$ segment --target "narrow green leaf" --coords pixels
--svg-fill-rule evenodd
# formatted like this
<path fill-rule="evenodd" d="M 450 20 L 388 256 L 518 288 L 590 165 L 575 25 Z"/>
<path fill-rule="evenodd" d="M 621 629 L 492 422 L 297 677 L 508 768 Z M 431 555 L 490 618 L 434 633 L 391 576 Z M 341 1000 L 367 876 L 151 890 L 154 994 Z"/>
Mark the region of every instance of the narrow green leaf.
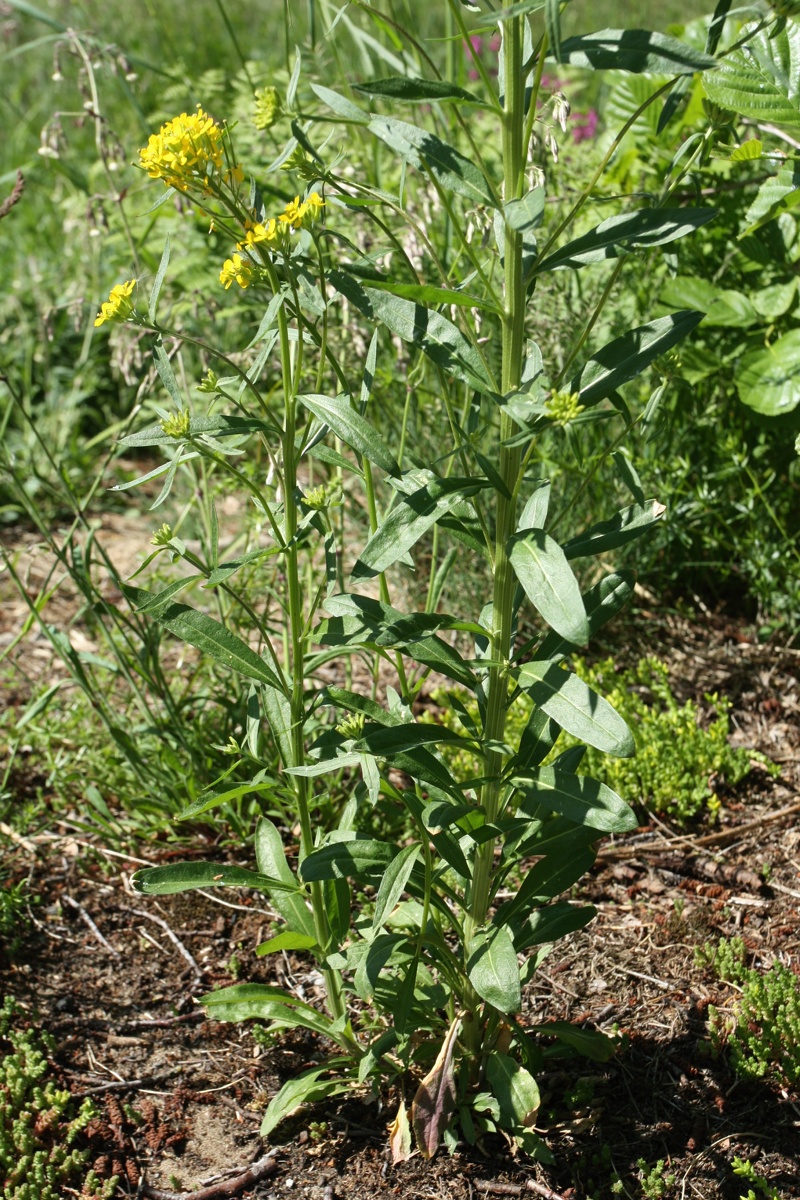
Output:
<path fill-rule="evenodd" d="M 503 926 L 519 917 L 526 917 L 532 906 L 544 904 L 568 890 L 592 867 L 596 858 L 595 852 L 586 846 L 569 846 L 569 839 L 565 839 L 566 843 L 561 853 L 549 855 L 539 860 L 525 876 L 523 883 L 514 899 L 501 905 L 494 918 L 496 925 Z"/>
<path fill-rule="evenodd" d="M 283 767 L 290 767 L 294 765 L 294 752 L 292 736 L 292 726 L 291 705 L 289 700 L 281 689 L 265 684 L 261 693 L 261 699 L 269 727 L 278 749 Z"/>
<path fill-rule="evenodd" d="M 276 827 L 268 818 L 262 817 L 257 821 L 254 847 L 258 869 L 263 874 L 279 880 L 289 891 L 280 889 L 269 893 L 272 905 L 284 919 L 292 932 L 316 938 L 314 920 L 294 874 L 289 866 L 281 837 Z"/>
<path fill-rule="evenodd" d="M 312 950 L 317 948 L 317 938 L 312 934 L 297 933 L 289 930 L 281 933 L 256 946 L 255 950 L 256 956 L 264 956 L 286 950 L 297 951 Z"/>
<path fill-rule="evenodd" d="M 433 134 L 416 126 L 393 118 L 373 116 L 369 122 L 369 130 L 411 166 L 423 170 L 427 169 L 441 187 L 464 197 L 471 203 L 496 207 L 495 197 L 490 186 L 481 170 L 451 146 Z"/>
<path fill-rule="evenodd" d="M 358 453 L 391 475 L 397 476 L 401 474 L 398 464 L 381 437 L 371 424 L 354 409 L 347 394 L 331 397 L 316 394 L 297 396 L 301 403 L 321 421 L 328 425 L 337 436 Z"/>
<path fill-rule="evenodd" d="M 370 578 L 383 572 L 406 553 L 445 514 L 468 494 L 477 490 L 481 482 L 456 478 L 438 480 L 419 489 L 399 502 L 368 542 L 353 569 L 352 576 L 354 580 Z"/>
<path fill-rule="evenodd" d="M 590 638 L 594 636 L 603 625 L 621 610 L 633 592 L 636 576 L 631 572 L 619 572 L 605 576 L 584 595 L 583 599 L 588 621 Z M 577 646 L 553 632 L 547 635 L 534 654 L 534 658 L 554 662 L 559 661 L 574 651 Z"/>
<path fill-rule="evenodd" d="M 520 953 L 532 946 L 559 941 L 564 937 L 585 927 L 597 914 L 597 910 L 592 906 L 578 906 L 565 901 L 537 908 L 515 934 L 514 941 L 516 951 Z"/>
<path fill-rule="evenodd" d="M 718 65 L 716 59 L 675 38 L 656 31 L 606 29 L 585 35 L 569 38 L 561 43 L 561 61 L 572 66 L 600 70 L 616 70 L 648 74 L 689 74 L 714 68 Z"/>
<path fill-rule="evenodd" d="M 345 1078 L 322 1078 L 331 1069 L 326 1064 L 304 1072 L 299 1076 L 288 1081 L 283 1085 L 270 1102 L 265 1112 L 260 1129 L 260 1137 L 267 1138 L 280 1123 L 308 1104 L 315 1103 L 335 1095 L 343 1094 L 350 1090 L 350 1082 Z"/>
<path fill-rule="evenodd" d="M 548 43 L 551 54 L 559 64 L 563 61 L 562 55 L 560 17 L 561 0 L 545 0 L 545 10 L 544 17 Z"/>
<path fill-rule="evenodd" d="M 521 1006 L 521 996 L 519 966 L 510 931 L 504 926 L 495 925 L 478 931 L 469 944 L 469 958 L 467 964 L 467 974 L 474 989 L 482 999 L 500 1011 L 509 1014 L 517 1013 Z"/>
<path fill-rule="evenodd" d="M 178 814 L 177 820 L 191 820 L 202 814 L 230 801 L 252 793 L 259 794 L 276 790 L 274 781 L 262 782 L 248 781 L 217 789 L 209 789 L 203 792 L 198 796 Z"/>
<path fill-rule="evenodd" d="M 639 374 L 657 358 L 688 335 L 703 320 L 704 314 L 689 309 L 659 319 L 632 330 L 609 343 L 595 354 L 573 378 L 570 385 L 570 391 L 580 393 L 580 401 L 585 406 L 591 406 L 606 397 Z"/>
<path fill-rule="evenodd" d="M 310 88 L 318 98 L 339 116 L 346 120 L 361 124 L 367 124 L 370 114 L 356 105 L 351 101 L 328 87 L 312 82 Z"/>
<path fill-rule="evenodd" d="M 537 228 L 542 223 L 545 205 L 545 191 L 543 187 L 536 187 L 528 192 L 524 197 L 506 202 L 503 209 L 506 223 L 510 228 L 524 233 Z"/>
<path fill-rule="evenodd" d="M 589 641 L 589 626 L 579 586 L 561 547 L 541 529 L 533 528 L 512 539 L 509 557 L 515 573 L 528 598 L 547 623 L 558 633 L 571 642 L 584 646 Z"/>
<path fill-rule="evenodd" d="M 643 505 L 634 504 L 620 511 L 611 519 L 593 526 L 564 544 L 563 553 L 568 560 L 585 557 L 616 548 L 641 535 L 664 516 L 667 508 L 656 499 L 650 499 Z"/>
<path fill-rule="evenodd" d="M 535 269 L 536 274 L 558 269 L 571 268 L 612 259 L 636 249 L 654 247 L 670 243 L 702 227 L 718 214 L 718 210 L 711 208 L 691 208 L 675 209 L 653 208 L 609 218 L 587 233 L 564 246 L 538 264 Z"/>
<path fill-rule="evenodd" d="M 159 267 L 150 294 L 148 308 L 148 317 L 151 324 L 155 324 L 157 317 L 157 306 L 161 290 L 168 266 L 170 257 L 170 242 L 169 235 L 167 234 L 163 251 Z"/>
<path fill-rule="evenodd" d="M 361 738 L 354 744 L 355 752 L 367 752 L 378 757 L 392 757 L 396 754 L 430 744 L 446 744 L 474 749 L 473 743 L 447 727 L 433 723 L 417 723 L 392 726 L 377 725 L 371 728 L 366 724 Z"/>
<path fill-rule="evenodd" d="M 569 733 L 600 750 L 621 757 L 629 757 L 636 751 L 632 734 L 623 720 L 607 701 L 595 692 L 575 674 L 553 664 L 534 661 L 521 666 L 518 674 L 519 684 L 544 711 Z"/>
<path fill-rule="evenodd" d="M 152 617 L 182 641 L 209 655 L 216 661 L 246 677 L 280 690 L 280 682 L 265 661 L 245 643 L 223 625 L 207 615 L 183 604 L 172 604 L 153 613 Z M 122 584 L 122 589 L 125 595 L 137 608 L 152 598 L 150 593 Z"/>
<path fill-rule="evenodd" d="M 300 875 L 305 883 L 338 878 L 360 878 L 384 872 L 398 852 L 397 848 L 389 843 L 352 834 L 348 840 L 331 842 L 308 855 L 300 865 Z"/>
<path fill-rule="evenodd" d="M 618 1043 L 598 1031 L 584 1029 L 568 1022 L 554 1021 L 529 1027 L 529 1031 L 552 1036 L 570 1046 L 583 1056 L 597 1062 L 608 1062 L 618 1050 Z"/>
<path fill-rule="evenodd" d="M 142 894 L 153 895 L 166 895 L 201 888 L 225 886 L 254 888 L 264 892 L 273 890 L 298 891 L 297 882 L 289 883 L 244 868 L 211 862 L 186 862 L 151 868 L 146 868 L 136 872 L 132 878 L 134 889 Z"/>
<path fill-rule="evenodd" d="M 380 885 L 376 898 L 373 919 L 373 930 L 377 932 L 385 921 L 391 914 L 405 889 L 412 871 L 419 857 L 421 848 L 419 843 L 413 843 L 402 850 L 389 864 Z"/>
<path fill-rule="evenodd" d="M 274 426 L 261 419 L 220 414 L 219 415 L 191 418 L 187 433 L 188 437 L 202 439 L 205 434 L 217 440 L 237 436 L 243 440 L 253 433 L 273 434 Z M 120 445 L 138 448 L 160 445 L 175 445 L 175 439 L 166 433 L 160 425 L 151 426 L 120 439 Z"/>
<path fill-rule="evenodd" d="M 153 346 L 153 358 L 157 373 L 178 410 L 183 410 L 184 402 L 168 356 L 160 334 L 156 336 Z"/>
<path fill-rule="evenodd" d="M 450 320 L 442 315 L 410 300 L 369 287 L 363 287 L 344 271 L 332 270 L 328 277 L 332 286 L 345 297 L 371 322 L 380 322 L 403 340 L 417 346 L 443 370 L 482 392 L 493 392 L 493 385 L 480 353 Z"/>
<path fill-rule="evenodd" d="M 406 76 L 391 76 L 353 85 L 355 91 L 372 96 L 409 101 L 452 101 L 481 106 L 484 102 L 466 90 L 445 80 L 435 80 Z"/>
<path fill-rule="evenodd" d="M 553 766 L 541 767 L 536 771 L 511 779 L 514 786 L 524 790 L 532 801 L 563 815 L 576 824 L 586 826 L 605 833 L 621 833 L 631 831 L 638 827 L 638 821 L 632 809 L 611 789 L 604 784 L 587 777 L 568 773 Z"/>
<path fill-rule="evenodd" d="M 498 313 L 498 308 L 487 300 L 469 293 L 447 288 L 440 288 L 432 285 L 388 282 L 384 283 L 375 281 L 371 286 L 371 290 L 379 290 L 423 306 L 429 310 L 438 306 L 449 305 Z"/>

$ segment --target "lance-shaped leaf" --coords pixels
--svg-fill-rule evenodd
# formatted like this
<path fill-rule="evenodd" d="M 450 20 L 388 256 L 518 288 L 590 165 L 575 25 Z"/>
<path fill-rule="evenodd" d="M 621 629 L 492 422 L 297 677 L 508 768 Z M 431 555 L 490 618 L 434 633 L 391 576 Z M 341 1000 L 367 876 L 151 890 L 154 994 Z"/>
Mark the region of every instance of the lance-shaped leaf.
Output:
<path fill-rule="evenodd" d="M 695 208 L 673 209 L 655 208 L 609 218 L 589 232 L 564 246 L 537 265 L 535 269 L 536 274 L 555 269 L 573 268 L 614 258 L 638 248 L 654 247 L 670 243 L 698 229 L 717 215 L 718 210 L 711 208 Z"/>
<path fill-rule="evenodd" d="M 427 169 L 441 187 L 464 197 L 472 204 L 480 204 L 495 207 L 496 201 L 491 188 L 481 170 L 451 146 L 433 134 L 414 125 L 388 117 L 373 116 L 369 123 L 369 130 L 406 162 L 417 169 Z"/>
<path fill-rule="evenodd" d="M 205 435 L 218 439 L 234 437 L 244 439 L 254 433 L 273 433 L 275 427 L 261 419 L 220 414 L 215 416 L 194 417 L 190 419 L 186 437 L 201 438 Z M 127 447 L 139 448 L 160 445 L 175 444 L 176 439 L 165 432 L 160 425 L 153 425 L 120 439 L 120 444 Z"/>
<path fill-rule="evenodd" d="M 566 936 L 583 928 L 597 915 L 597 910 L 592 906 L 578 906 L 565 901 L 537 908 L 520 928 L 514 931 L 514 944 L 517 952 L 522 952 L 532 946 L 555 942 Z"/>
<path fill-rule="evenodd" d="M 259 944 L 255 948 L 256 955 L 261 957 L 286 950 L 318 950 L 317 938 L 312 934 L 305 934 L 287 930 Z"/>
<path fill-rule="evenodd" d="M 402 850 L 389 864 L 380 885 L 376 898 L 373 919 L 373 930 L 377 932 L 386 919 L 390 916 L 405 889 L 419 855 L 421 847 L 418 843 L 413 843 Z"/>
<path fill-rule="evenodd" d="M 237 866 L 202 861 L 172 864 L 160 867 L 146 868 L 136 872 L 132 878 L 133 887 L 141 894 L 164 895 L 202 888 L 228 886 L 254 888 L 267 893 L 273 891 L 299 891 L 299 886 L 295 881 L 291 883 Z"/>
<path fill-rule="evenodd" d="M 329 842 L 304 858 L 300 866 L 300 875 L 304 882 L 313 882 L 327 879 L 358 878 L 382 874 L 398 852 L 397 847 L 384 842 L 349 833 L 346 840 Z"/>
<path fill-rule="evenodd" d="M 274 780 L 262 781 L 251 780 L 246 782 L 239 782 L 225 787 L 208 789 L 198 796 L 178 814 L 177 820 L 191 820 L 202 814 L 230 801 L 252 793 L 267 793 L 276 790 Z"/>
<path fill-rule="evenodd" d="M 633 810 L 608 786 L 588 777 L 575 775 L 554 767 L 542 767 L 535 771 L 512 779 L 513 784 L 526 792 L 533 801 L 561 814 L 577 825 L 583 825 L 605 833 L 620 833 L 637 829 L 638 822 Z"/>
<path fill-rule="evenodd" d="M 269 1103 L 260 1128 L 261 1138 L 267 1138 L 279 1124 L 306 1105 L 348 1092 L 351 1086 L 346 1078 L 324 1078 L 331 1068 L 327 1064 L 304 1072 L 299 1076 L 284 1084 Z"/>
<path fill-rule="evenodd" d="M 184 604 L 174 603 L 164 607 L 149 608 L 149 614 L 182 641 L 209 655 L 216 661 L 245 677 L 281 690 L 278 678 L 260 655 L 218 621 Z M 122 584 L 122 589 L 127 599 L 137 608 L 142 608 L 154 599 L 150 593 Z"/>
<path fill-rule="evenodd" d="M 334 269 L 327 277 L 332 286 L 352 303 L 371 322 L 380 322 L 403 340 L 417 346 L 433 361 L 446 372 L 482 392 L 494 393 L 493 384 L 480 353 L 450 320 L 442 315 L 410 300 L 370 287 L 362 287 L 350 275 Z"/>
<path fill-rule="evenodd" d="M 543 858 L 526 874 L 522 885 L 514 898 L 500 906 L 494 918 L 495 924 L 502 926 L 511 921 L 527 917 L 532 907 L 545 903 L 569 889 L 592 867 L 596 858 L 595 852 L 583 843 L 577 846 L 571 837 L 565 836 L 561 852 L 550 854 Z"/>
<path fill-rule="evenodd" d="M 369 119 L 370 114 L 356 105 L 350 100 L 329 88 L 323 85 L 311 82 L 310 87 L 319 99 L 345 120 L 365 125 Z"/>
<path fill-rule="evenodd" d="M 255 983 L 245 983 L 219 989 L 200 998 L 200 1002 L 210 1017 L 222 1021 L 239 1022 L 250 1019 L 270 1020 L 289 1026 L 301 1025 L 324 1035 L 336 1038 L 331 1018 L 291 994 L 272 986 Z"/>
<path fill-rule="evenodd" d="M 703 320 L 705 313 L 685 309 L 636 328 L 609 343 L 595 354 L 573 378 L 570 385 L 570 391 L 580 393 L 580 402 L 587 407 L 606 397 L 646 369 L 653 361 L 689 334 Z"/>
<path fill-rule="evenodd" d="M 378 757 L 390 757 L 422 746 L 434 744 L 446 744 L 475 751 L 475 744 L 447 727 L 432 723 L 405 723 L 397 726 L 365 725 L 362 736 L 354 745 L 354 752 L 367 752 Z"/>
<path fill-rule="evenodd" d="M 469 944 L 469 956 L 467 964 L 467 974 L 474 989 L 482 999 L 500 1011 L 509 1014 L 518 1012 L 521 1005 L 521 995 L 519 966 L 510 931 L 504 926 L 493 925 L 478 931 Z"/>
<path fill-rule="evenodd" d="M 595 554 L 614 549 L 643 534 L 665 514 L 667 508 L 654 498 L 642 505 L 634 504 L 620 511 L 611 519 L 591 527 L 563 545 L 565 557 L 570 560 Z"/>
<path fill-rule="evenodd" d="M 442 1134 L 448 1123 L 449 1117 L 455 1105 L 456 1091 L 453 1067 L 453 1057 L 462 1017 L 458 1016 L 452 1023 L 432 1069 L 420 1084 L 412 1102 L 411 1114 L 412 1126 L 420 1153 L 426 1159 L 433 1158 L 438 1148 Z"/>
<path fill-rule="evenodd" d="M 751 26 L 752 33 L 742 45 L 719 61 L 717 70 L 704 79 L 704 88 L 710 99 L 721 107 L 759 123 L 774 123 L 785 129 L 796 129 L 800 124 L 800 27 L 795 20 L 787 20 L 779 33 L 768 26 L 758 32 Z"/>
<path fill-rule="evenodd" d="M 453 305 L 470 309 L 475 308 L 501 315 L 496 305 L 485 299 L 466 292 L 448 288 L 441 288 L 432 285 L 388 282 L 384 283 L 372 282 L 372 289 L 386 292 L 430 309 L 442 305 Z"/>
<path fill-rule="evenodd" d="M 635 751 L 634 741 L 628 726 L 611 705 L 575 674 L 551 663 L 534 661 L 521 666 L 518 674 L 519 684 L 531 697 L 535 704 L 540 707 L 567 732 L 600 750 L 621 757 L 630 757 Z"/>
<path fill-rule="evenodd" d="M 409 101 L 452 101 L 474 105 L 483 106 L 484 102 L 466 90 L 445 80 L 434 80 L 405 76 L 392 76 L 353 85 L 353 90 L 372 96 Z"/>
<path fill-rule="evenodd" d="M 389 1146 L 392 1157 L 393 1164 L 408 1161 L 412 1153 L 412 1143 L 411 1132 L 405 1103 L 402 1099 L 397 1113 L 389 1128 Z"/>
<path fill-rule="evenodd" d="M 478 490 L 482 482 L 456 478 L 435 480 L 402 499 L 383 522 L 367 543 L 352 571 L 353 579 L 370 578 L 383 572 L 406 553 L 440 518 L 468 495 Z"/>
<path fill-rule="evenodd" d="M 528 1070 L 507 1055 L 494 1051 L 488 1055 L 486 1066 L 487 1077 L 492 1089 L 492 1093 L 499 1103 L 501 1123 L 507 1128 L 531 1128 L 535 1123 L 540 1104 L 540 1094 L 535 1080 Z"/>
<path fill-rule="evenodd" d="M 507 226 L 514 230 L 525 233 L 537 228 L 543 220 L 545 204 L 545 191 L 543 187 L 537 187 L 532 189 L 523 197 L 506 202 L 503 210 Z"/>
<path fill-rule="evenodd" d="M 561 42 L 561 62 L 577 67 L 605 70 L 617 70 L 648 74 L 692 74 L 717 67 L 716 59 L 675 38 L 656 31 L 607 29 L 580 36 L 573 37 Z"/>
<path fill-rule="evenodd" d="M 401 474 L 398 464 L 381 437 L 371 424 L 352 407 L 349 396 L 341 395 L 334 397 L 315 395 L 299 395 L 299 401 L 321 421 L 328 425 L 337 436 L 358 453 L 391 475 L 397 476 Z"/>
<path fill-rule="evenodd" d="M 261 873 L 280 880 L 285 887 L 292 887 L 292 891 L 278 890 L 269 893 L 272 904 L 288 924 L 289 929 L 297 933 L 316 938 L 314 920 L 294 874 L 289 866 L 281 837 L 276 827 L 268 818 L 262 818 L 257 822 L 255 837 L 255 850 L 257 866 Z"/>
<path fill-rule="evenodd" d="M 583 599 L 588 621 L 590 638 L 625 605 L 634 589 L 635 577 L 632 572 L 621 572 L 605 576 L 584 595 Z M 536 659 L 558 662 L 578 647 L 554 632 L 550 632 L 533 654 Z"/>
<path fill-rule="evenodd" d="M 607 1062 L 617 1051 L 619 1044 L 598 1031 L 584 1029 L 568 1022 L 554 1021 L 529 1027 L 529 1031 L 543 1034 L 555 1037 L 585 1057 L 598 1062 Z"/>
<path fill-rule="evenodd" d="M 531 528 L 512 540 L 509 557 L 514 571 L 528 598 L 547 623 L 558 633 L 572 643 L 585 646 L 589 639 L 589 625 L 579 586 L 560 545 L 541 529 Z"/>

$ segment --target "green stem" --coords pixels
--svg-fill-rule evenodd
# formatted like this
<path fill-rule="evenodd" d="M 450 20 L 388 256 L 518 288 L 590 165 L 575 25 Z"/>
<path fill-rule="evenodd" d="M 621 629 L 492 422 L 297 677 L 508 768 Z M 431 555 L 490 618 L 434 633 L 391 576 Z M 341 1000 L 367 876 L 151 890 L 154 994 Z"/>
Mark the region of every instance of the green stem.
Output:
<path fill-rule="evenodd" d="M 492 657 L 494 664 L 489 671 L 484 735 L 487 742 L 498 744 L 503 740 L 507 707 L 508 669 L 510 661 L 515 577 L 508 556 L 508 541 L 515 528 L 516 508 L 515 495 L 520 466 L 521 448 L 507 446 L 515 427 L 512 419 L 503 413 L 500 422 L 500 473 L 512 498 L 498 494 L 495 536 L 492 632 Z M 523 69 L 523 26 L 520 17 L 506 21 L 503 47 L 506 85 L 504 101 L 503 134 L 504 195 L 506 200 L 519 197 L 525 176 L 524 113 L 525 75 Z M 520 384 L 524 345 L 525 288 L 522 270 L 522 236 L 507 225 L 505 232 L 503 333 L 502 340 L 502 390 L 505 395 Z M 475 855 L 468 916 L 465 925 L 465 944 L 468 948 L 473 934 L 485 923 L 490 902 L 495 843 L 490 840 L 478 848 Z M 486 781 L 480 795 L 487 823 L 494 823 L 502 809 L 502 752 L 491 748 L 486 754 Z M 473 1053 L 479 1052 L 481 1043 L 480 1022 L 474 1019 L 465 1024 L 465 1036 Z"/>

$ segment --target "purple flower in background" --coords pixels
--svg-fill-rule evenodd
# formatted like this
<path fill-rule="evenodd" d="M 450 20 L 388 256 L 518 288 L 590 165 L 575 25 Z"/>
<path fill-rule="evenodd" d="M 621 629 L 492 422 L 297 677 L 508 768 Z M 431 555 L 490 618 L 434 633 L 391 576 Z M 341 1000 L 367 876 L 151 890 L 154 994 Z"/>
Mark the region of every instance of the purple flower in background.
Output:
<path fill-rule="evenodd" d="M 484 50 L 484 40 L 482 36 L 476 34 L 469 37 L 469 45 L 474 53 L 470 54 L 468 45 L 464 42 L 464 50 L 468 58 L 472 59 L 473 55 L 482 55 Z M 488 50 L 494 57 L 498 53 L 501 43 L 500 35 L 494 35 L 488 43 Z M 470 80 L 475 82 L 479 77 L 479 73 L 474 65 L 469 68 L 467 73 Z M 489 68 L 489 75 L 497 75 L 497 70 L 496 65 L 492 64 Z"/>
<path fill-rule="evenodd" d="M 577 144 L 584 141 L 593 139 L 597 130 L 598 122 L 598 114 L 595 109 L 591 109 L 585 113 L 575 113 L 573 116 L 573 122 L 572 131 L 573 141 Z"/>

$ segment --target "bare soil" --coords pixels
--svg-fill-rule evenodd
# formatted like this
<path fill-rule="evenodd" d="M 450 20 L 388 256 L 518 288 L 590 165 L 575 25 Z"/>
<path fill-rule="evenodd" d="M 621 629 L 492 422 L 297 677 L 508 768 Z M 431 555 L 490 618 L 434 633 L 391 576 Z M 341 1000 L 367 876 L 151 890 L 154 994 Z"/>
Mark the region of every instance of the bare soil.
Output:
<path fill-rule="evenodd" d="M 737 992 L 695 963 L 695 947 L 720 936 L 742 936 L 756 966 L 766 969 L 777 958 L 800 974 L 800 769 L 800 653 L 753 643 L 741 624 L 710 616 L 701 624 L 641 612 L 624 652 L 612 642 L 602 649 L 624 659 L 657 652 L 669 662 L 676 691 L 687 698 L 716 690 L 732 699 L 735 742 L 766 752 L 783 766 L 779 781 L 756 771 L 735 795 L 725 795 L 719 824 L 682 834 L 653 819 L 636 834 L 604 845 L 597 865 L 580 890 L 600 911 L 588 929 L 559 944 L 526 991 L 523 1020 L 559 1019 L 626 1035 L 620 1051 L 608 1065 L 569 1059 L 540 1081 L 544 1098 L 538 1126 L 556 1157 L 552 1167 L 515 1159 L 501 1140 L 392 1166 L 385 1135 L 399 1096 L 358 1094 L 315 1107 L 282 1126 L 269 1148 L 258 1137 L 260 1113 L 281 1083 L 326 1056 L 325 1043 L 305 1032 L 261 1046 L 250 1028 L 207 1021 L 195 998 L 235 979 L 273 982 L 321 1004 L 320 977 L 301 955 L 255 959 L 252 948 L 267 935 L 273 915 L 263 900 L 241 891 L 145 898 L 132 893 L 129 876 L 138 866 L 187 856 L 187 850 L 159 842 L 117 850 L 75 828 L 28 837 L 3 827 L 4 871 L 11 881 L 28 879 L 33 902 L 20 946 L 0 957 L 0 993 L 15 996 L 30 1022 L 56 1035 L 53 1072 L 76 1097 L 94 1096 L 100 1115 L 85 1132 L 98 1175 L 121 1175 L 120 1194 L 147 1195 L 147 1187 L 180 1192 L 216 1187 L 270 1149 L 276 1167 L 244 1194 L 268 1200 L 297 1194 L 309 1200 L 370 1200 L 377 1195 L 465 1200 L 481 1195 L 549 1195 L 557 1200 L 602 1200 L 643 1195 L 638 1164 L 663 1162 L 665 1199 L 740 1200 L 749 1187 L 731 1171 L 734 1156 L 748 1159 L 784 1198 L 800 1197 L 800 1097 L 776 1085 L 738 1080 L 725 1055 L 710 1054 L 708 1005 L 730 1010 Z M 246 852 L 221 851 L 209 837 L 198 837 L 196 855 L 249 864 Z M 12 687 L 4 703 L 22 703 Z"/>

